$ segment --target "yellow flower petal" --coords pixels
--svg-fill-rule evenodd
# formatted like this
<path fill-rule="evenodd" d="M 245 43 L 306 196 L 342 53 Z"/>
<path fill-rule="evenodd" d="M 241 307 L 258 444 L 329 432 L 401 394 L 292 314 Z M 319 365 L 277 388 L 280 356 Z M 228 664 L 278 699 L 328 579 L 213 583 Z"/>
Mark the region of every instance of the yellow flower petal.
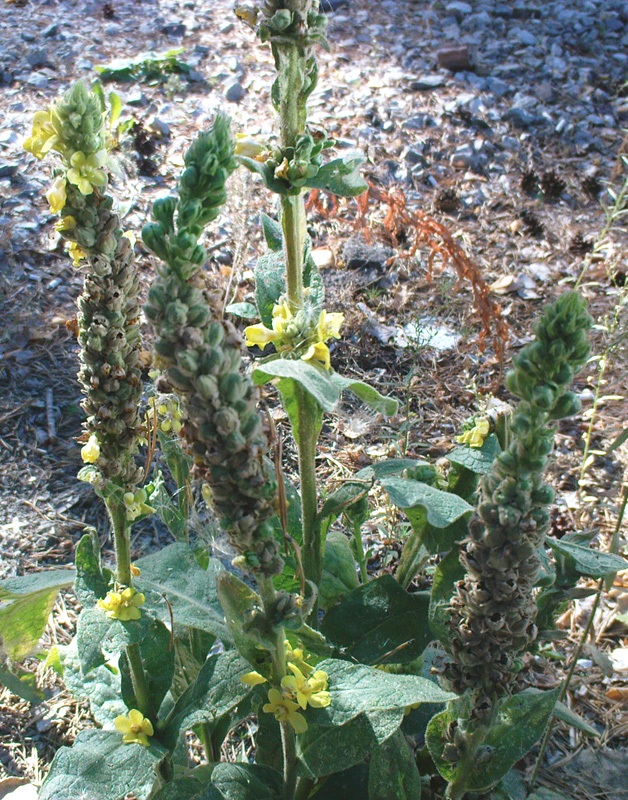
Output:
<path fill-rule="evenodd" d="M 81 458 L 86 463 L 93 464 L 97 462 L 100 457 L 100 447 L 96 436 L 92 434 L 89 438 L 88 442 L 81 448 Z"/>
<path fill-rule="evenodd" d="M 305 732 L 308 727 L 307 721 L 303 715 L 297 712 L 291 712 L 288 716 L 287 720 L 290 723 L 297 734 L 301 734 Z"/>
<path fill-rule="evenodd" d="M 252 686 L 260 685 L 264 683 L 268 680 L 259 673 L 255 671 L 250 671 L 252 672 L 247 673 L 241 677 L 241 681 L 247 685 Z"/>
<path fill-rule="evenodd" d="M 57 214 L 62 210 L 66 203 L 66 193 L 65 189 L 66 183 L 65 178 L 59 176 L 54 182 L 51 188 L 46 193 L 46 197 L 49 203 L 52 213 Z"/>
<path fill-rule="evenodd" d="M 331 366 L 329 349 L 325 343 L 320 341 L 309 347 L 305 354 L 301 356 L 301 359 L 307 362 L 312 361 L 316 361 L 329 370 Z"/>
<path fill-rule="evenodd" d="M 259 323 L 255 325 L 246 327 L 244 331 L 247 346 L 252 346 L 256 345 L 264 349 L 268 343 L 275 341 L 278 337 L 276 332 Z"/>

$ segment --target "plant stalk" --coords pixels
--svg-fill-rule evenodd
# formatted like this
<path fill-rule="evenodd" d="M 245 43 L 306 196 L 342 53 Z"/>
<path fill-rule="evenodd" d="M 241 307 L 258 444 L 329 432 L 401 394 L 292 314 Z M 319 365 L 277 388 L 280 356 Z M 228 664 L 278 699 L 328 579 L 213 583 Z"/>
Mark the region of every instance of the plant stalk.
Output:
<path fill-rule="evenodd" d="M 298 406 L 298 414 L 299 420 L 297 442 L 301 493 L 303 538 L 302 561 L 305 580 L 312 581 L 318 588 L 322 577 L 322 552 L 321 531 L 317 511 L 317 481 L 315 460 L 319 428 L 316 418 L 316 410 L 311 407 L 315 402 L 299 384 L 295 384 L 295 393 Z M 317 627 L 318 608 L 316 603 L 307 622 L 313 627 Z"/>
<path fill-rule="evenodd" d="M 282 223 L 286 268 L 286 281 L 288 305 L 294 315 L 303 308 L 303 258 L 306 234 L 306 219 L 303 195 L 301 194 L 290 196 L 285 196 L 281 198 L 282 216 Z"/>
<path fill-rule="evenodd" d="M 352 525 L 352 532 L 355 548 L 355 555 L 359 566 L 361 579 L 363 584 L 368 583 L 367 560 L 364 551 L 361 534 L 361 524 L 355 521 Z"/>
<path fill-rule="evenodd" d="M 303 777 L 299 779 L 295 795 L 295 800 L 308 800 L 311 791 L 315 784 L 314 779 L 307 777 Z"/>
<path fill-rule="evenodd" d="M 477 765 L 476 761 L 478 752 L 495 721 L 498 712 L 499 700 L 494 696 L 490 717 L 472 733 L 467 736 L 465 752 L 456 766 L 456 773 L 454 779 L 448 784 L 445 795 L 446 800 L 461 800 L 467 791 L 466 786 L 469 774 Z"/>
<path fill-rule="evenodd" d="M 105 502 L 112 524 L 116 561 L 116 572 L 117 582 L 124 586 L 130 587 L 132 582 L 131 571 L 130 546 L 130 531 L 124 504 L 111 497 Z M 134 693 L 139 711 L 146 713 L 149 707 L 149 692 L 143 666 L 139 644 L 135 643 L 127 646 L 125 650 L 129 666 Z"/>
<path fill-rule="evenodd" d="M 294 730 L 289 723 L 284 721 L 280 723 L 282 745 L 284 757 L 284 800 L 294 800 L 296 784 L 296 738 Z"/>

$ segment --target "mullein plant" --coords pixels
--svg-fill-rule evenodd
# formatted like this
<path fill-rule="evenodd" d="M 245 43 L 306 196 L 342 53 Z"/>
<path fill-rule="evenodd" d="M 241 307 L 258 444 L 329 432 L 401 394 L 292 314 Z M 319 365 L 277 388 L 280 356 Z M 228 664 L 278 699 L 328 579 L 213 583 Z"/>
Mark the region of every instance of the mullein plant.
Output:
<path fill-rule="evenodd" d="M 59 155 L 53 183 L 46 195 L 52 212 L 61 216 L 56 228 L 65 240 L 73 263 L 84 274 L 84 289 L 78 300 L 78 340 L 80 348 L 79 380 L 84 394 L 82 405 L 86 415 L 81 456 L 85 465 L 79 474 L 80 479 L 90 482 L 105 502 L 111 522 L 116 556 L 116 572 L 113 587 L 98 602 L 102 612 L 110 618 L 125 621 L 139 618 L 145 597 L 133 587 L 133 571 L 130 554 L 130 528 L 133 520 L 153 511 L 147 503 L 148 491 L 140 486 L 144 470 L 135 462 L 143 432 L 140 408 L 142 389 L 139 361 L 141 343 L 139 325 L 140 312 L 139 285 L 131 238 L 123 233 L 111 196 L 107 193 L 109 169 L 114 165 L 107 151 L 102 107 L 97 95 L 89 90 L 84 83 L 76 83 L 60 100 L 47 110 L 36 113 L 31 136 L 24 143 L 25 149 L 40 159 L 52 152 Z M 127 655 L 131 664 L 137 697 L 144 706 L 148 703 L 137 645 L 129 645 Z"/>
<path fill-rule="evenodd" d="M 469 523 L 469 533 L 460 550 L 460 562 L 466 574 L 457 584 L 450 604 L 450 655 L 443 675 L 452 689 L 466 699 L 463 715 L 449 722 L 444 736 L 430 744 L 433 754 L 445 762 L 445 771 L 451 778 L 446 797 L 456 800 L 468 790 L 469 773 L 482 762 L 488 770 L 493 751 L 485 740 L 497 723 L 501 702 L 521 687 L 521 657 L 537 636 L 535 591 L 542 567 L 541 557 L 550 520 L 549 509 L 555 491 L 544 481 L 543 474 L 553 443 L 558 420 L 576 414 L 580 406 L 578 398 L 569 388 L 576 370 L 586 362 L 590 350 L 587 333 L 592 321 L 578 293 L 569 291 L 548 307 L 535 327 L 536 339 L 513 358 L 513 369 L 506 378 L 507 388 L 520 399 L 509 426 L 510 444 L 496 458 L 490 471 L 481 479 L 475 517 Z"/>

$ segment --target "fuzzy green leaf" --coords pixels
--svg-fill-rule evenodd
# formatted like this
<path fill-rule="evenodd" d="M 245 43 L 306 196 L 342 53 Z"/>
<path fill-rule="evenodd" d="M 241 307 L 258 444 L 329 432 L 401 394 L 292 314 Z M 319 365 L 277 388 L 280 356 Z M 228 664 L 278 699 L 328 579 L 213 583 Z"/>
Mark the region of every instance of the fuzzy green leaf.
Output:
<path fill-rule="evenodd" d="M 412 675 L 392 675 L 362 664 L 355 664 L 335 659 L 325 659 L 317 664 L 317 669 L 324 671 L 328 674 L 331 703 L 327 708 L 308 710 L 308 721 L 321 726 L 336 726 L 343 725 L 363 712 L 369 718 L 374 712 L 385 711 L 398 711 L 402 714 L 407 706 L 422 703 L 446 702 L 454 697 L 451 693 L 443 690 L 434 683 L 423 678 Z"/>
<path fill-rule="evenodd" d="M 156 769 L 167 753 L 156 744 L 146 747 L 139 744 L 124 744 L 120 733 L 91 730 L 82 730 L 71 747 L 63 747 L 57 751 L 46 779 L 39 794 L 39 800 L 68 800 L 72 798 L 87 798 L 91 800 L 122 800 L 130 792 L 138 800 L 147 800 L 158 780 Z"/>
<path fill-rule="evenodd" d="M 60 655 L 64 671 L 63 674 L 65 686 L 77 700 L 88 700 L 92 716 L 101 725 L 113 724 L 116 717 L 127 713 L 128 709 L 121 697 L 120 676 L 118 669 L 110 669 L 104 665 L 99 666 L 84 674 L 81 669 L 81 665 L 77 649 L 77 642 L 76 638 L 67 646 L 60 650 Z"/>
<path fill-rule="evenodd" d="M 476 474 L 486 474 L 491 470 L 495 457 L 502 451 L 498 440 L 495 434 L 490 434 L 485 440 L 481 448 L 474 448 L 467 445 L 463 445 L 456 447 L 450 452 L 446 456 L 449 461 L 465 468 Z"/>
<path fill-rule="evenodd" d="M 217 561 L 211 559 L 206 570 L 199 566 L 193 550 L 185 543 L 175 543 L 136 562 L 142 573 L 134 583 L 138 590 L 146 592 L 146 603 L 144 608 L 167 625 L 170 625 L 170 612 L 174 617 L 175 623 L 192 627 L 215 635 L 227 643 L 230 639 L 216 591 L 216 578 L 223 570 Z"/>
<path fill-rule="evenodd" d="M 252 616 L 253 611 L 262 607 L 261 599 L 257 593 L 231 573 L 224 571 L 217 577 L 217 593 L 224 610 L 224 614 L 230 637 L 236 645 L 238 651 L 249 663 L 256 670 L 265 676 L 269 678 L 269 656 L 267 651 L 260 648 L 258 638 L 245 630 L 244 622 Z"/>
<path fill-rule="evenodd" d="M 45 697 L 37 688 L 34 680 L 35 676 L 29 673 L 18 674 L 7 669 L 0 669 L 0 685 L 4 686 L 13 694 L 34 705 L 38 704 L 44 701 Z"/>
<path fill-rule="evenodd" d="M 385 741 L 398 729 L 404 713 L 395 709 L 394 711 L 373 711 L 369 715 L 361 714 L 339 727 L 320 726 L 310 723 L 304 734 L 297 736 L 297 753 L 299 760 L 298 773 L 315 777 L 321 777 L 334 772 L 339 772 L 359 763 L 381 742 Z"/>
<path fill-rule="evenodd" d="M 112 574 L 110 570 L 102 567 L 100 547 L 96 530 L 91 530 L 82 536 L 77 545 L 75 557 L 76 569 L 75 589 L 78 599 L 85 608 L 94 605 L 98 599 L 104 598 L 109 590 L 112 579 Z"/>
<path fill-rule="evenodd" d="M 216 655 L 210 656 L 201 669 L 196 680 L 179 698 L 169 715 L 164 729 L 161 735 L 163 742 L 170 747 L 174 747 L 179 735 L 200 722 L 211 723 L 237 706 L 250 692 L 250 688 L 241 681 L 242 676 L 251 671 L 250 666 L 236 651 L 232 650 Z"/>
<path fill-rule="evenodd" d="M 392 576 L 385 575 L 357 588 L 337 606 L 328 611 L 323 620 L 321 630 L 332 643 L 343 650 L 348 656 L 364 664 L 376 664 L 408 663 L 418 657 L 433 637 L 427 623 L 427 594 L 408 594 Z"/>
<path fill-rule="evenodd" d="M 441 643 L 448 645 L 451 638 L 451 631 L 448 624 L 450 603 L 456 583 L 464 577 L 464 569 L 460 563 L 458 552 L 455 548 L 449 552 L 438 565 L 434 574 L 429 610 L 429 622 L 431 630 Z"/>
<path fill-rule="evenodd" d="M 258 385 L 262 385 L 276 378 L 293 380 L 298 382 L 318 403 L 325 412 L 334 411 L 343 391 L 349 390 L 374 410 L 389 415 L 395 414 L 398 406 L 397 401 L 383 396 L 373 388 L 362 382 L 344 377 L 301 360 L 277 359 L 265 362 L 253 370 L 253 379 Z"/>
<path fill-rule="evenodd" d="M 142 610 L 141 619 L 122 622 L 117 619 L 110 619 L 100 607 L 84 609 L 80 614 L 77 625 L 77 650 L 83 674 L 87 674 L 91 670 L 104 664 L 108 659 L 110 655 L 119 655 L 129 644 L 138 644 L 144 639 L 150 629 L 152 621 L 151 617 Z"/>
<path fill-rule="evenodd" d="M 212 785 L 198 780 L 193 777 L 184 776 L 168 783 L 163 787 L 153 796 L 152 800 L 224 800 L 224 796 Z"/>
<path fill-rule="evenodd" d="M 332 606 L 348 594 L 359 585 L 355 565 L 355 561 L 347 538 L 340 532 L 332 532 L 326 537 L 321 584 L 319 588 L 319 605 L 325 610 Z"/>
<path fill-rule="evenodd" d="M 257 308 L 262 322 L 267 328 L 272 328 L 273 315 L 272 317 L 273 308 L 278 302 L 280 297 L 285 291 L 285 263 L 283 251 L 270 251 L 259 257 L 255 269 L 255 297 Z"/>
<path fill-rule="evenodd" d="M 281 252 L 283 249 L 283 233 L 281 223 L 264 213 L 262 213 L 261 216 L 262 229 L 265 241 L 268 249 L 274 252 Z"/>
<path fill-rule="evenodd" d="M 550 691 L 537 693 L 524 692 L 505 699 L 500 705 L 497 722 L 491 727 L 483 744 L 485 757 L 478 760 L 465 775 L 464 787 L 467 792 L 484 792 L 496 784 L 534 745 L 542 736 L 554 711 L 560 687 Z M 448 781 L 458 780 L 458 764 L 452 764 L 442 758 L 443 747 L 447 741 L 446 735 L 447 727 L 461 714 L 464 697 L 451 703 L 446 710 L 436 715 L 429 723 L 426 734 L 426 742 L 430 753 L 441 775 Z"/>
<path fill-rule="evenodd" d="M 45 628 L 59 590 L 72 585 L 76 574 L 71 570 L 52 570 L 8 579 L 0 582 L 0 651 L 4 651 L 13 660 L 18 661 L 29 655 L 35 648 Z"/>
<path fill-rule="evenodd" d="M 217 789 L 224 800 L 279 800 L 283 795 L 283 781 L 280 773 L 270 768 L 259 765 L 239 763 L 218 763 L 213 770 L 211 778 L 211 785 Z"/>
<path fill-rule="evenodd" d="M 321 523 L 328 518 L 335 520 L 345 509 L 358 502 L 368 494 L 372 486 L 372 480 L 367 480 L 363 481 L 352 479 L 343 482 L 339 488 L 328 496 L 318 514 L 318 518 Z"/>
<path fill-rule="evenodd" d="M 622 557 L 609 553 L 605 553 L 577 544 L 547 537 L 546 544 L 554 551 L 573 559 L 575 568 L 580 575 L 595 578 L 601 578 L 609 576 L 628 568 L 628 561 Z"/>
<path fill-rule="evenodd" d="M 230 303 L 225 309 L 225 312 L 243 319 L 256 319 L 258 316 L 258 310 L 254 304 L 246 302 Z"/>
<path fill-rule="evenodd" d="M 164 523 L 175 540 L 182 542 L 187 541 L 188 529 L 188 518 L 172 500 L 170 493 L 166 487 L 161 473 L 159 473 L 154 480 L 155 489 L 150 498 L 150 502 L 160 520 Z"/>
<path fill-rule="evenodd" d="M 312 800 L 364 800 L 368 795 L 368 764 L 358 764 L 350 768 L 330 775 L 322 784 L 312 797 Z"/>
<path fill-rule="evenodd" d="M 368 795 L 369 800 L 419 800 L 421 793 L 421 778 L 417 768 L 413 754 L 402 733 L 398 731 L 372 752 L 369 768 Z"/>
<path fill-rule="evenodd" d="M 359 173 L 359 169 L 365 160 L 364 155 L 354 151 L 339 158 L 335 159 L 322 166 L 314 177 L 308 180 L 306 184 L 308 188 L 325 189 L 338 196 L 354 197 L 359 195 L 368 189 L 368 185 Z"/>
<path fill-rule="evenodd" d="M 382 486 L 387 492 L 392 502 L 407 513 L 408 511 L 419 507 L 425 509 L 427 522 L 435 528 L 445 529 L 467 514 L 473 511 L 473 507 L 457 495 L 437 489 L 419 481 L 391 477 L 381 481 Z"/>

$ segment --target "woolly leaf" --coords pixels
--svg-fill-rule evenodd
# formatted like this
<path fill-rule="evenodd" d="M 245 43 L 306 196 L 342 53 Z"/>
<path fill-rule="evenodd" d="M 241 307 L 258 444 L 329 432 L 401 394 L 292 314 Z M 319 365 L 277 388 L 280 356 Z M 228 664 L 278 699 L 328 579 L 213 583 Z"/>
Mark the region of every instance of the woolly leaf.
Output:
<path fill-rule="evenodd" d="M 174 616 L 175 623 L 192 627 L 215 635 L 228 643 L 230 639 L 216 591 L 216 578 L 222 571 L 221 564 L 211 559 L 206 570 L 199 566 L 193 550 L 185 543 L 175 543 L 135 562 L 141 570 L 141 574 L 134 583 L 138 590 L 146 592 L 146 603 L 144 608 L 166 624 L 170 625 L 170 613 Z"/>
<path fill-rule="evenodd" d="M 328 611 L 322 622 L 321 631 L 331 642 L 352 658 L 364 664 L 384 663 L 382 664 L 406 663 L 419 657 L 433 636 L 427 624 L 427 613 L 428 596 L 424 594 L 408 594 L 391 575 L 385 575 L 355 589 L 338 605 Z"/>
<path fill-rule="evenodd" d="M 417 768 L 413 754 L 402 733 L 398 730 L 394 735 L 378 746 L 372 753 L 369 768 L 368 793 L 369 800 L 419 800 L 421 793 L 421 778 Z"/>
<path fill-rule="evenodd" d="M 39 800 L 65 800 L 82 797 L 103 800 L 120 800 L 130 793 L 138 800 L 147 800 L 157 782 L 157 767 L 166 755 L 166 751 L 154 742 L 148 747 L 137 744 L 124 744 L 120 733 L 91 730 L 83 730 L 78 735 L 72 747 L 63 747 L 57 751 L 46 779 L 39 794 Z"/>
<path fill-rule="evenodd" d="M 0 649 L 6 652 L 12 660 L 18 661 L 29 655 L 35 648 L 45 628 L 59 590 L 72 585 L 75 575 L 73 570 L 52 570 L 50 571 L 6 579 L 0 583 L 0 601 L 3 605 L 0 609 Z"/>

